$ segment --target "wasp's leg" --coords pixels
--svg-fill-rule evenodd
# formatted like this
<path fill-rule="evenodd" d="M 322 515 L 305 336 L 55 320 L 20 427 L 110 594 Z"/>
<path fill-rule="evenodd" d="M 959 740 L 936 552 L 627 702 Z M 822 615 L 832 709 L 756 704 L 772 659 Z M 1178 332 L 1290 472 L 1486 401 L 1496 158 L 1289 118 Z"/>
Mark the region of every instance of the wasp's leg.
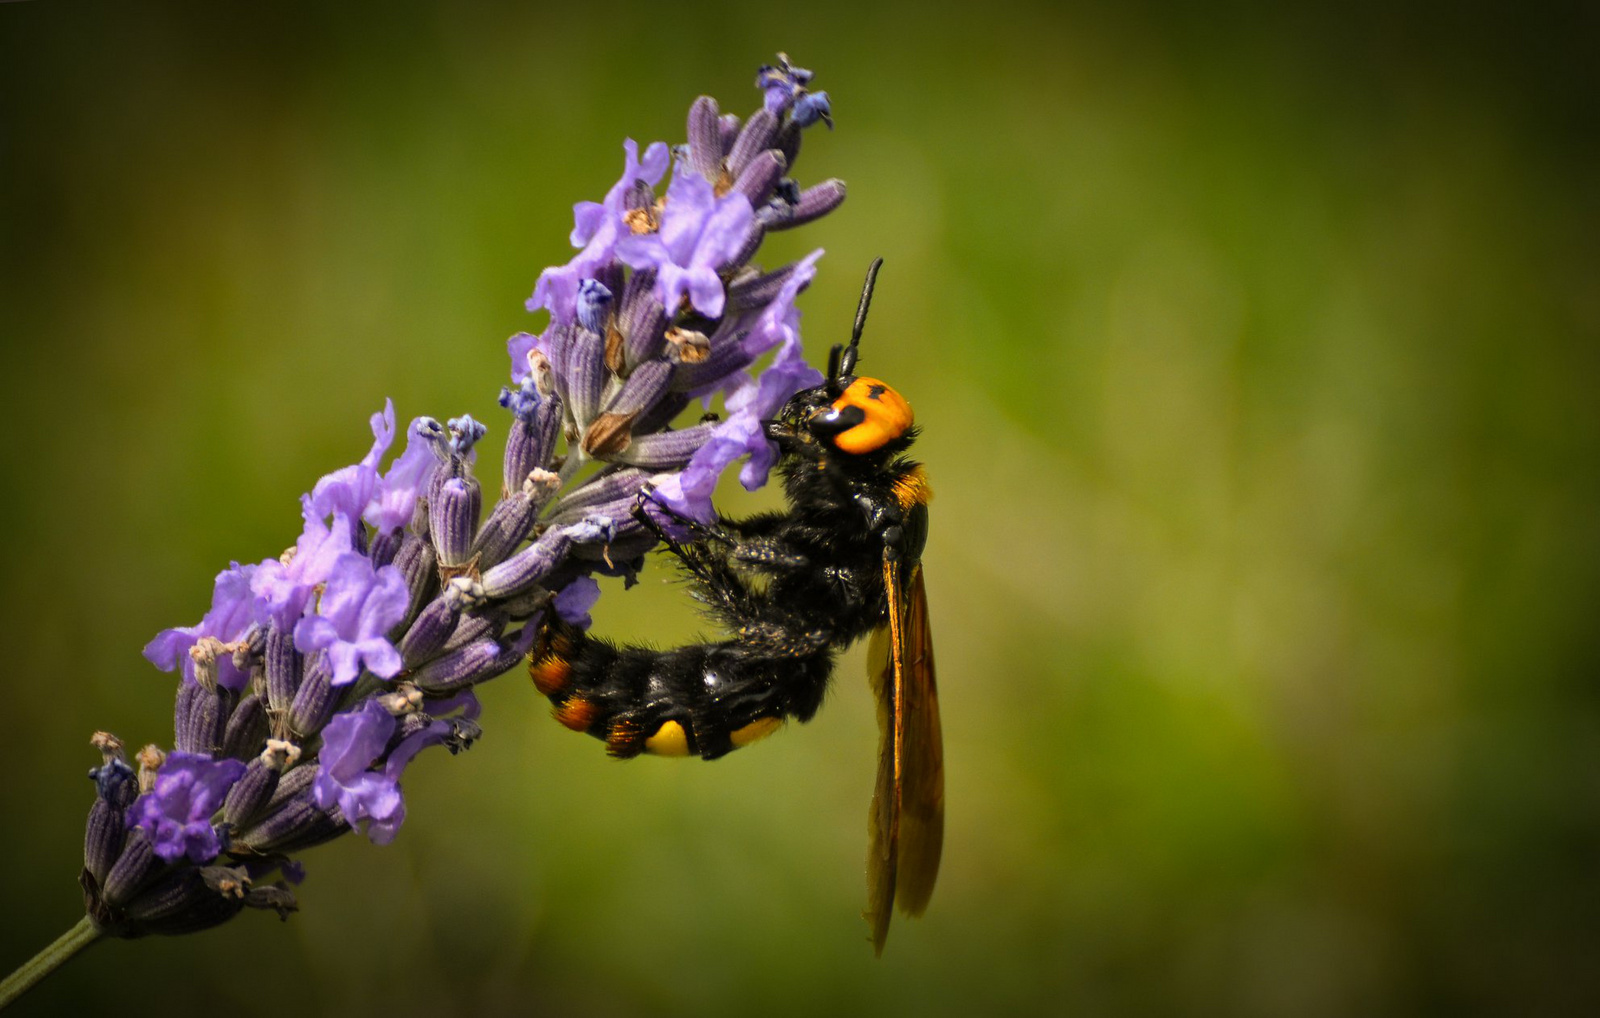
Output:
<path fill-rule="evenodd" d="M 718 544 L 725 546 L 736 560 L 752 565 L 768 564 L 790 568 L 804 568 L 808 563 L 806 559 L 771 535 L 785 522 L 786 516 L 780 513 L 763 513 L 741 521 L 719 516 L 715 523 L 707 524 L 685 516 L 651 497 L 652 487 L 647 486 L 642 492 L 633 514 L 676 555 L 681 547 L 644 511 L 647 499 L 662 514 L 687 531 L 695 543 Z"/>
<path fill-rule="evenodd" d="M 649 532 L 672 554 L 703 582 L 710 582 L 709 578 L 690 558 L 683 546 L 663 528 L 647 511 L 644 500 L 650 489 L 646 488 L 641 494 L 640 500 L 633 507 L 632 514 L 636 521 Z M 670 512 L 658 504 L 665 512 Z"/>
<path fill-rule="evenodd" d="M 803 570 L 810 566 L 810 559 L 790 543 L 774 535 L 785 519 L 782 514 L 761 514 L 743 521 L 721 517 L 716 524 L 709 525 L 688 519 L 664 507 L 660 507 L 665 515 L 689 529 L 696 539 L 693 543 L 685 544 L 674 539 L 649 513 L 642 501 L 633 510 L 634 517 L 645 527 L 704 584 L 743 583 L 735 574 L 717 568 L 727 561 L 769 573 Z"/>
<path fill-rule="evenodd" d="M 649 519 L 645 508 L 647 503 L 689 533 L 694 541 L 716 541 L 728 544 L 735 542 L 719 525 L 708 525 L 680 513 L 670 506 L 654 498 L 655 485 L 647 482 L 641 489 L 632 514 L 661 539 L 671 549 L 676 548 L 676 542 L 670 539 L 655 521 Z"/>

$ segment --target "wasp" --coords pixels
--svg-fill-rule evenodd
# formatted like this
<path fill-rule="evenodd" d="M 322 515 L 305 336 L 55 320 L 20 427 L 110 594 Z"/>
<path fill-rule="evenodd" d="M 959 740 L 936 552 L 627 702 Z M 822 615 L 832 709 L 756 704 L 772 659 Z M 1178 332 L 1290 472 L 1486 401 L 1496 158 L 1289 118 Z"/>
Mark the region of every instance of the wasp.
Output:
<path fill-rule="evenodd" d="M 611 755 L 627 759 L 643 753 L 715 759 L 770 734 L 790 718 L 808 722 L 821 704 L 837 653 L 870 634 L 869 677 L 876 696 L 881 737 L 876 787 L 869 814 L 868 903 L 865 913 L 875 951 L 881 955 L 894 903 L 909 916 L 924 912 L 935 884 L 943 842 L 943 755 L 933 652 L 921 563 L 931 490 L 923 467 L 905 455 L 917 435 L 911 405 L 887 383 L 853 373 L 881 258 L 868 271 L 848 346 L 833 347 L 824 384 L 795 394 L 765 430 L 776 447 L 788 508 L 739 520 L 720 518 L 710 527 L 679 519 L 689 537 L 676 540 L 641 507 L 634 514 L 679 559 L 694 593 L 731 636 L 669 649 L 616 645 L 550 617 L 529 662 L 531 677 L 562 725 L 603 739 Z"/>

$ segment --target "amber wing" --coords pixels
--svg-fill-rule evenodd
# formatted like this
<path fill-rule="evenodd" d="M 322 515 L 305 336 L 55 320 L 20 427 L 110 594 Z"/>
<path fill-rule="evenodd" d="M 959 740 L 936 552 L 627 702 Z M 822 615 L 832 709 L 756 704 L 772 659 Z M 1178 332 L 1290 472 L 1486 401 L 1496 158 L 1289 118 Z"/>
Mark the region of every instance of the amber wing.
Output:
<path fill-rule="evenodd" d="M 870 924 L 875 951 L 880 954 L 886 939 L 893 902 L 907 915 L 921 915 L 932 895 L 942 851 L 944 790 L 942 740 L 934 662 L 921 564 L 885 561 L 884 576 L 888 595 L 889 621 L 874 634 L 869 654 L 869 674 L 877 699 L 881 738 L 877 784 L 869 816 L 868 905 L 864 915 Z"/>

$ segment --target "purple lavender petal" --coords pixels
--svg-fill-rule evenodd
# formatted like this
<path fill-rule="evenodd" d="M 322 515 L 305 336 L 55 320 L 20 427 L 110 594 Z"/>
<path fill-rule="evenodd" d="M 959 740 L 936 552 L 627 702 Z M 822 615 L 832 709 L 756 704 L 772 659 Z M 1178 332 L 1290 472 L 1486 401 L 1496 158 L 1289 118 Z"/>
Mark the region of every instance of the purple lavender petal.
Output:
<path fill-rule="evenodd" d="M 145 829 L 157 855 L 170 863 L 185 856 L 197 864 L 208 863 L 221 852 L 221 843 L 209 820 L 221 806 L 229 789 L 244 774 L 245 764 L 236 760 L 213 760 L 205 755 L 175 751 L 167 756 L 157 773 L 152 791 L 139 797 L 129 809 L 128 825 Z"/>
<path fill-rule="evenodd" d="M 373 700 L 367 700 L 359 709 L 336 715 L 323 729 L 323 746 L 319 756 L 321 770 L 313 784 L 314 798 L 318 806 L 327 809 L 337 801 L 328 782 L 344 783 L 365 771 L 381 756 L 395 728 L 395 718 Z"/>
<path fill-rule="evenodd" d="M 508 353 L 511 361 L 511 376 L 513 383 L 520 385 L 530 377 L 528 355 L 534 348 L 538 337 L 534 334 L 526 332 L 519 332 L 510 337 L 507 342 Z"/>
<path fill-rule="evenodd" d="M 721 422 L 710 439 L 704 443 L 681 472 L 658 478 L 652 499 L 681 515 L 708 524 L 716 515 L 710 501 L 718 479 L 724 469 L 741 456 L 766 447 L 767 441 L 762 422 L 752 414 L 740 414 Z"/>
<path fill-rule="evenodd" d="M 652 189 L 665 173 L 670 158 L 667 146 L 659 142 L 650 144 L 641 160 L 635 141 L 629 139 L 624 142 L 625 168 L 622 176 L 607 194 L 603 204 L 597 207 L 593 202 L 580 203 L 574 207 L 575 226 L 571 238 L 574 246 L 583 248 L 567 265 L 547 268 L 541 275 L 527 306 L 530 311 L 549 309 L 556 324 L 569 324 L 575 319 L 578 290 L 581 280 L 595 277 L 600 267 L 611 260 L 616 243 L 631 234 L 623 218 L 628 194 L 639 181 Z"/>
<path fill-rule="evenodd" d="M 777 65 L 765 65 L 758 70 L 756 85 L 765 92 L 765 109 L 772 114 L 780 114 L 791 107 L 805 92 L 804 86 L 812 80 L 813 75 L 811 71 L 791 65 L 786 55 L 779 53 Z"/>
<path fill-rule="evenodd" d="M 404 815 L 403 802 L 397 782 L 386 775 L 369 770 L 382 756 L 397 727 L 396 719 L 374 700 L 369 699 L 358 709 L 331 718 L 323 731 L 324 746 L 320 755 L 321 767 L 312 786 L 312 801 L 325 811 L 336 805 L 352 827 L 364 820 L 369 822 L 368 833 L 376 842 L 374 827 L 386 832 L 382 841 L 390 840 Z"/>
<path fill-rule="evenodd" d="M 564 621 L 585 630 L 589 628 L 592 622 L 589 612 L 600 596 L 599 584 L 591 577 L 579 577 L 562 589 L 554 598 L 553 607 L 559 617 Z"/>
<path fill-rule="evenodd" d="M 181 665 L 183 678 L 188 682 L 195 682 L 194 663 L 189 652 L 202 637 L 213 637 L 227 644 L 236 641 L 246 633 L 255 620 L 256 608 L 252 585 L 258 569 L 256 565 L 241 566 L 235 561 L 215 578 L 212 606 L 197 626 L 171 628 L 161 632 L 145 646 L 143 653 L 147 660 L 163 671 L 172 671 Z M 217 660 L 217 682 L 232 691 L 241 690 L 248 680 L 248 673 L 236 667 L 229 655 Z"/>
<path fill-rule="evenodd" d="M 732 192 L 717 199 L 711 184 L 687 167 L 680 167 L 673 173 L 659 233 L 626 237 L 616 245 L 617 256 L 635 269 L 654 269 L 657 273 L 655 294 L 670 314 L 687 294 L 695 310 L 710 318 L 720 317 L 725 294 L 718 273 L 739 255 L 754 223 L 754 210 L 743 193 Z"/>
<path fill-rule="evenodd" d="M 717 200 L 711 183 L 679 166 L 675 170 L 667 191 L 666 203 L 658 236 L 669 259 L 684 265 L 690 260 L 708 219 L 716 210 Z M 669 309 L 674 305 L 669 302 L 664 302 Z"/>
<path fill-rule="evenodd" d="M 358 463 L 333 472 L 319 479 L 310 495 L 309 510 L 320 519 L 339 514 L 352 521 L 361 517 L 378 485 L 379 477 L 376 466 L 395 438 L 395 412 L 392 400 L 386 400 L 385 409 L 369 419 L 374 441 L 369 453 Z"/>
<path fill-rule="evenodd" d="M 606 218 L 606 207 L 602 204 L 589 201 L 582 201 L 574 204 L 574 227 L 569 237 L 571 245 L 575 248 L 581 248 L 598 233 Z"/>
<path fill-rule="evenodd" d="M 357 678 L 363 667 L 382 678 L 390 678 L 403 666 L 399 653 L 384 636 L 406 616 L 409 605 L 409 593 L 403 576 L 394 565 L 375 570 L 364 556 L 352 552 L 340 557 L 326 583 L 316 614 L 300 620 L 295 630 L 295 645 L 304 654 L 324 649 L 333 668 L 332 685 L 344 685 Z"/>
<path fill-rule="evenodd" d="M 831 130 L 833 126 L 831 115 L 831 104 L 826 90 L 802 94 L 796 100 L 793 108 L 792 115 L 795 123 L 802 127 L 810 126 L 820 120 Z"/>
<path fill-rule="evenodd" d="M 752 356 L 757 356 L 779 345 L 798 354 L 800 345 L 799 324 L 799 311 L 794 305 L 799 293 L 808 287 L 815 275 L 815 265 L 825 251 L 817 249 L 798 262 L 787 275 L 777 293 L 757 318 L 754 326 L 742 341 L 743 349 Z"/>
<path fill-rule="evenodd" d="M 721 269 L 740 251 L 754 218 L 753 208 L 743 194 L 729 193 L 719 200 L 717 208 L 708 222 L 696 248 L 695 263 Z"/>
<path fill-rule="evenodd" d="M 438 423 L 431 418 L 420 417 L 413 420 L 408 428 L 406 449 L 391 464 L 388 471 L 378 480 L 370 502 L 365 505 L 364 518 L 381 534 L 392 531 L 409 523 L 416 509 L 417 500 L 426 489 L 439 463 L 434 433 Z"/>
<path fill-rule="evenodd" d="M 274 558 L 262 562 L 252 577 L 251 588 L 256 597 L 255 612 L 257 622 L 274 624 L 283 629 L 291 629 L 303 614 L 317 586 L 326 579 L 340 556 L 351 551 L 351 526 L 346 518 L 337 515 L 331 527 L 310 512 L 309 500 L 303 500 L 304 529 L 288 564 Z"/>

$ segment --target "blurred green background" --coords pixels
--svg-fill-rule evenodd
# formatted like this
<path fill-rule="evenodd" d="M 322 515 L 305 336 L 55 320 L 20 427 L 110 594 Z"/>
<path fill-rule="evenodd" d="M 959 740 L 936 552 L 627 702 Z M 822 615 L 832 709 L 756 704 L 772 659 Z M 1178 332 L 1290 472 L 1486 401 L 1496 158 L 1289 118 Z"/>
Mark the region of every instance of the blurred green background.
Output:
<path fill-rule="evenodd" d="M 844 334 L 866 262 L 886 257 L 863 362 L 915 403 L 937 492 L 927 562 L 944 695 L 950 828 L 940 889 L 925 920 L 897 923 L 881 962 L 864 942 L 862 861 L 876 734 L 857 651 L 818 720 L 714 765 L 652 759 L 623 765 L 547 720 L 544 702 L 515 674 L 484 689 L 486 738 L 466 756 L 425 755 L 406 777 L 411 819 L 390 848 L 351 838 L 309 854 L 302 912 L 283 925 L 259 913 L 190 939 L 100 944 L 17 1011 L 102 1013 L 143 1000 L 169 1014 L 724 1014 L 1215 1013 L 1243 1015 L 1588 1011 L 1600 1000 L 1600 712 L 1597 708 L 1600 265 L 1594 7 L 1471 14 L 1458 7 L 1082 4 L 1059 7 L 837 5 L 250 5 L 38 2 L 0 5 L 0 391 L 14 428 L 0 469 L 8 774 L 0 786 L 0 968 L 18 963 L 74 921 L 92 730 L 169 742 L 172 683 L 138 655 L 159 628 L 198 620 L 220 567 L 278 553 L 298 533 L 296 494 L 368 448 L 367 416 L 392 395 L 402 415 L 474 413 L 495 427 L 484 462 L 496 463 L 506 335 L 541 323 L 521 309 L 541 267 L 566 259 L 571 203 L 600 197 L 618 173 L 621 138 L 681 140 L 686 107 L 701 92 L 748 113 L 754 68 L 784 48 L 832 94 L 839 129 L 811 133 L 796 176 L 850 182 L 842 211 L 765 249 L 767 262 L 828 248 L 803 308 L 813 356 Z M 701 628 L 662 564 L 633 592 L 607 589 L 598 629 L 673 643 Z"/>

